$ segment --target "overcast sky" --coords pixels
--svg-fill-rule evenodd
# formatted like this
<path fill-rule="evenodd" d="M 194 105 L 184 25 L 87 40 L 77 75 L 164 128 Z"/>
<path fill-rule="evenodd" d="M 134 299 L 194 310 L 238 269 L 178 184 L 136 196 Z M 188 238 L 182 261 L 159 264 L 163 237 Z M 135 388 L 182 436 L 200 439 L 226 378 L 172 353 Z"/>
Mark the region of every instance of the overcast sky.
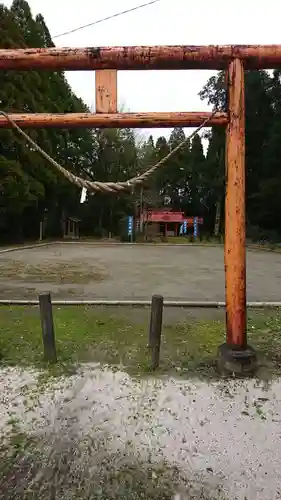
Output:
<path fill-rule="evenodd" d="M 126 45 L 155 45 L 184 44 L 188 45 L 219 44 L 262 44 L 281 43 L 280 25 L 281 13 L 281 0 L 161 0 L 155 4 L 106 22 L 54 39 L 57 46 L 72 47 Z M 118 73 L 118 102 L 128 111 L 193 111 L 207 110 L 207 105 L 199 99 L 198 93 L 213 71 L 124 71 Z M 33 14 L 42 13 L 52 36 L 76 27 L 133 7 L 145 2 L 146 0 L 29 0 L 29 4 Z M 90 72 L 68 72 L 67 77 L 75 92 L 91 107 L 94 102 L 94 74 Z M 163 130 L 156 130 L 156 135 L 162 134 Z M 12 1 L 3 1 L 8 7 Z"/>

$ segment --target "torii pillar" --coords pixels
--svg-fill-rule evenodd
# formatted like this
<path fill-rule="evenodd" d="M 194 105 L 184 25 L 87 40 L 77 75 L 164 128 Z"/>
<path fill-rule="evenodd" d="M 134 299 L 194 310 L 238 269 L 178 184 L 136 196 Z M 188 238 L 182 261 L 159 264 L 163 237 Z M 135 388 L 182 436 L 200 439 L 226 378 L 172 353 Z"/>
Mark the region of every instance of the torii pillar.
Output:
<path fill-rule="evenodd" d="M 256 356 L 254 351 L 247 343 L 246 292 L 246 255 L 245 242 L 246 238 L 245 207 L 245 112 L 244 71 L 243 62 L 239 59 L 234 59 L 229 65 L 227 74 L 228 88 L 228 100 L 229 120 L 226 132 L 226 188 L 225 211 L 225 284 L 226 306 L 226 343 L 220 346 L 218 360 L 219 368 L 229 373 L 240 374 L 252 372 L 256 367 Z"/>

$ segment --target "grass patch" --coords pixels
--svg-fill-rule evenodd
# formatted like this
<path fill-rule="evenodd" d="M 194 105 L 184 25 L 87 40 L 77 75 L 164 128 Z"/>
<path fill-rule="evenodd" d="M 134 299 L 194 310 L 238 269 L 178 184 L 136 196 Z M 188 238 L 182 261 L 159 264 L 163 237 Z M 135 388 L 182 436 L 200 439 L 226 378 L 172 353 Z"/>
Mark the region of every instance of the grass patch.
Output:
<path fill-rule="evenodd" d="M 136 325 L 125 317 L 116 318 L 110 315 L 106 310 L 100 311 L 90 307 L 72 306 L 74 307 L 54 307 L 53 310 L 58 358 L 62 365 L 70 365 L 79 362 L 98 361 L 102 363 L 121 364 L 131 367 L 140 368 L 146 364 L 145 357 L 145 351 L 147 340 L 147 325 Z M 42 365 L 42 335 L 38 307 L 2 306 L 0 310 L 1 331 L 0 350 L 2 357 L 2 362 L 7 364 L 36 365 Z"/>
<path fill-rule="evenodd" d="M 39 266 L 37 265 L 27 264 L 19 261 L 8 259 L 1 259 L 0 264 L 1 279 L 6 278 L 16 279 L 18 281 L 38 283 L 43 282 L 55 284 L 59 285 L 64 284 L 86 284 L 94 281 L 96 282 L 100 282 L 104 280 L 106 275 L 104 271 L 98 268 L 91 266 L 81 266 L 81 262 L 76 263 L 72 261 L 68 261 L 57 263 L 48 262 Z"/>
<path fill-rule="evenodd" d="M 80 500 L 88 499 L 95 500 L 142 500 L 146 499 L 157 500 L 169 500 L 174 497 L 176 492 L 182 490 L 191 494 L 190 498 L 197 498 L 193 493 L 193 486 L 182 477 L 179 469 L 162 460 L 157 463 L 152 463 L 150 459 L 143 461 L 138 460 L 134 454 L 127 451 L 113 454 L 95 449 L 95 445 L 89 440 L 82 443 L 68 443 L 57 441 L 50 447 L 42 442 L 31 441 L 25 434 L 19 434 L 15 437 L 20 445 L 15 448 L 12 439 L 4 449 L 0 449 L 0 482 L 1 498 L 12 498 L 26 500 L 36 499 L 47 500 L 51 498 L 57 498 L 63 500 L 73 499 Z M 223 500 L 221 496 L 211 499 L 208 494 L 203 495 L 201 490 L 200 498 L 206 500 Z"/>
<path fill-rule="evenodd" d="M 223 244 L 223 239 L 219 237 L 218 238 L 212 237 L 210 237 L 206 238 L 205 236 L 199 237 L 198 236 L 195 240 L 193 235 L 189 235 L 185 236 L 175 236 L 167 237 L 166 242 L 170 244 L 187 244 L 200 245 L 204 245 L 219 246 Z"/>
<path fill-rule="evenodd" d="M 17 423 L 13 423 L 11 430 L 11 433 L 8 438 L 3 438 L 0 442 L 0 488 L 2 493 L 4 488 L 8 493 L 11 486 L 13 490 L 17 486 L 17 481 L 20 481 L 18 473 L 21 466 L 22 479 L 26 473 L 26 467 L 27 461 L 32 462 L 35 457 L 36 443 L 35 439 L 20 431 Z M 10 487 L 5 488 L 6 484 Z M 30 468 L 30 462 L 27 466 Z M 25 462 L 25 467 L 22 466 Z"/>
<path fill-rule="evenodd" d="M 249 243 L 248 245 L 247 243 L 247 248 L 253 251 L 259 251 L 268 252 L 281 253 L 281 249 L 280 244 L 268 243 L 263 244 L 255 243 Z"/>
<path fill-rule="evenodd" d="M 134 318 L 134 308 L 112 315 L 109 309 L 99 309 L 88 307 L 74 306 L 72 307 L 54 307 L 54 318 L 59 365 L 54 370 L 71 369 L 76 363 L 94 361 L 114 365 L 122 365 L 132 373 L 141 374 L 150 372 L 150 355 L 147 345 L 148 332 L 147 313 L 145 313 L 143 322 Z M 160 373 L 174 372 L 180 374 L 204 376 L 216 376 L 215 361 L 218 346 L 224 341 L 225 335 L 224 321 L 203 321 L 190 319 L 184 323 L 168 326 L 164 326 L 160 357 Z M 41 329 L 38 307 L 0 306 L 1 331 L 0 348 L 3 364 L 33 365 L 42 366 L 42 346 Z M 251 312 L 248 322 L 249 342 L 258 352 L 262 375 L 271 376 L 280 373 L 281 361 L 281 312 Z"/>
<path fill-rule="evenodd" d="M 168 245 L 166 244 L 173 245 L 184 245 L 215 246 L 223 246 L 223 239 L 219 238 L 211 237 L 208 238 L 204 237 L 199 237 L 195 240 L 193 235 L 183 236 L 169 236 L 162 240 L 159 236 L 152 237 L 146 241 L 142 235 L 137 237 L 137 243 L 159 244 Z"/>

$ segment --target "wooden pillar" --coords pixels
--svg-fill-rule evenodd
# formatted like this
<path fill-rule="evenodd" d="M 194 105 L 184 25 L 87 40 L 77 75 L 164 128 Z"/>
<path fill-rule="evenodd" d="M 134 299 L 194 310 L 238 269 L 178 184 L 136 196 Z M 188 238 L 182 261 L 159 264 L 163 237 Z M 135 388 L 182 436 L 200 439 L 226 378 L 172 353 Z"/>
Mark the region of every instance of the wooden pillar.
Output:
<path fill-rule="evenodd" d="M 227 76 L 228 80 L 228 93 L 229 121 L 226 134 L 226 189 L 225 212 L 225 273 L 226 295 L 226 316 L 227 344 L 236 348 L 246 347 L 247 343 L 246 332 L 246 263 L 245 240 L 245 110 L 244 87 L 244 68 L 241 60 L 235 59 L 230 63 Z"/>
<path fill-rule="evenodd" d="M 55 337 L 52 308 L 51 297 L 50 293 L 49 293 L 39 295 L 39 301 L 41 322 L 44 353 L 44 357 L 45 361 L 53 362 L 53 363 L 57 362 L 56 345 L 55 341 Z"/>
<path fill-rule="evenodd" d="M 95 73 L 95 77 L 96 81 L 95 85 L 96 99 L 96 113 L 117 113 L 117 70 L 97 70 Z"/>
<path fill-rule="evenodd" d="M 151 349 L 152 361 L 151 367 L 153 371 L 154 370 L 159 367 L 160 349 L 162 328 L 163 308 L 163 296 L 159 295 L 153 295 L 152 299 L 151 308 L 151 314 L 149 336 L 149 340 L 148 345 Z"/>

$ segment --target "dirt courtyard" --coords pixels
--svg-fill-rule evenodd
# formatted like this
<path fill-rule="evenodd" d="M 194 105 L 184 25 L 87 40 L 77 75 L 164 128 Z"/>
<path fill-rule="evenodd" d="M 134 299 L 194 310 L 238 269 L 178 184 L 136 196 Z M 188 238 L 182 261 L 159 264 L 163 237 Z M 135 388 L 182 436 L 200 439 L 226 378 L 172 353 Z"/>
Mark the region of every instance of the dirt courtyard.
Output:
<path fill-rule="evenodd" d="M 162 294 L 166 300 L 224 300 L 224 273 L 223 248 L 210 246 L 148 245 L 104 245 L 103 244 L 79 243 L 64 243 L 0 253 L 0 299 L 36 299 L 39 293 L 50 291 L 55 299 L 107 299 L 111 300 L 134 299 L 149 300 L 154 293 Z M 247 258 L 247 299 L 251 301 L 272 300 L 281 300 L 280 284 L 281 270 L 281 253 L 248 251 Z"/>

